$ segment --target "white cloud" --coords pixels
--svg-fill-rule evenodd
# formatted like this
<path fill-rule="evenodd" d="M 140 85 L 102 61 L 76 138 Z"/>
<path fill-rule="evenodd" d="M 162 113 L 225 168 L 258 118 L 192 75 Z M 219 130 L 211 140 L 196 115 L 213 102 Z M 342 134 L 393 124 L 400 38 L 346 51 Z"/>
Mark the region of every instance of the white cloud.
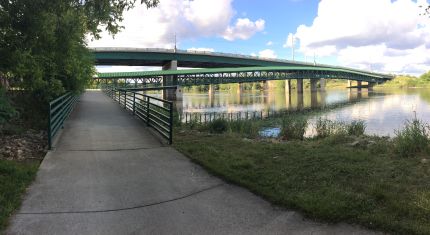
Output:
<path fill-rule="evenodd" d="M 197 48 L 194 47 L 187 49 L 187 51 L 194 52 L 194 51 L 203 52 L 214 52 L 214 49 L 212 48 Z"/>
<path fill-rule="evenodd" d="M 240 39 L 244 40 L 248 39 L 256 33 L 260 31 L 264 30 L 265 25 L 265 21 L 261 19 L 258 20 L 254 22 L 251 21 L 247 18 L 239 18 L 234 26 L 229 26 L 226 30 L 223 35 L 224 39 L 231 41 L 235 40 L 236 39 Z"/>
<path fill-rule="evenodd" d="M 209 37 L 214 36 L 228 38 L 228 40 L 241 39 L 247 39 L 257 32 L 264 28 L 264 20 L 258 20 L 253 22 L 247 18 L 238 19 L 234 26 L 229 26 L 235 13 L 232 4 L 232 0 L 162 0 L 158 7 L 149 9 L 142 5 L 138 5 L 129 11 L 124 13 L 124 20 L 121 24 L 126 28 L 116 35 L 114 40 L 107 32 L 103 32 L 101 40 L 88 42 L 90 47 L 126 47 L 173 48 L 176 34 L 179 41 L 186 39 L 194 39 L 200 37 Z"/>
<path fill-rule="evenodd" d="M 272 46 L 273 44 L 273 42 L 272 41 L 268 41 L 266 44 L 266 46 Z"/>
<path fill-rule="evenodd" d="M 289 33 L 285 42 L 283 46 L 285 48 L 292 48 L 293 42 L 294 44 L 295 46 L 296 44 L 296 39 L 292 37 L 295 36 L 291 33 Z"/>
<path fill-rule="evenodd" d="M 300 42 L 300 51 L 306 55 L 311 57 L 314 53 L 318 56 L 337 56 L 340 63 L 344 65 L 374 70 L 384 72 L 409 73 L 418 74 L 430 69 L 430 21 L 425 17 L 419 15 L 420 11 L 419 6 L 427 1 L 419 0 L 415 2 L 411 0 L 399 0 L 395 1 L 387 0 L 323 0 L 319 2 L 318 15 L 311 26 L 300 25 L 297 29 L 295 36 Z"/>
<path fill-rule="evenodd" d="M 277 58 L 277 56 L 273 50 L 269 49 L 266 49 L 259 52 L 259 57 L 268 58 Z"/>

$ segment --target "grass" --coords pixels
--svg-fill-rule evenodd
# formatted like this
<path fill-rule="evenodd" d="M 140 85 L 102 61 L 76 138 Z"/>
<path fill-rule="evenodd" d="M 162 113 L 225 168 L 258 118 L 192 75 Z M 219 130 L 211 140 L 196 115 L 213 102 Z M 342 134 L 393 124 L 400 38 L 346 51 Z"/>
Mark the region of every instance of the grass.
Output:
<path fill-rule="evenodd" d="M 303 140 L 306 130 L 308 123 L 306 118 L 305 117 L 295 116 L 286 115 L 282 120 L 281 133 L 282 138 L 286 140 L 290 140 L 295 139 Z"/>
<path fill-rule="evenodd" d="M 406 121 L 404 128 L 395 132 L 396 136 L 394 139 L 395 143 L 395 149 L 400 156 L 405 157 L 412 157 L 418 154 L 424 153 L 429 151 L 430 141 L 430 126 L 425 124 L 421 120 L 415 119 L 411 121 Z"/>
<path fill-rule="evenodd" d="M 357 223 L 367 227 L 400 234 L 430 234 L 430 163 L 421 159 L 429 155 L 412 158 L 400 157 L 394 149 L 396 142 L 387 138 L 367 136 L 356 137 L 349 135 L 330 135 L 325 138 L 286 141 L 278 143 L 269 141 L 244 139 L 242 135 L 230 132 L 222 134 L 210 134 L 193 130 L 181 131 L 175 136 L 174 145 L 181 152 L 213 173 L 228 181 L 245 187 L 275 204 L 300 211 L 310 218 L 331 222 L 340 222 Z M 350 145 L 358 140 L 364 144 Z"/>
<path fill-rule="evenodd" d="M 404 88 L 425 87 L 430 87 L 430 79 L 426 76 L 422 75 L 421 77 L 405 76 L 397 76 L 392 80 L 384 83 L 380 85 L 378 85 L 378 87 L 389 88 Z"/>
<path fill-rule="evenodd" d="M 15 210 L 19 208 L 22 200 L 22 196 L 30 183 L 34 180 L 38 167 L 39 163 L 31 163 L 0 160 L 0 233 L 5 229 L 8 223 L 8 220 Z"/>

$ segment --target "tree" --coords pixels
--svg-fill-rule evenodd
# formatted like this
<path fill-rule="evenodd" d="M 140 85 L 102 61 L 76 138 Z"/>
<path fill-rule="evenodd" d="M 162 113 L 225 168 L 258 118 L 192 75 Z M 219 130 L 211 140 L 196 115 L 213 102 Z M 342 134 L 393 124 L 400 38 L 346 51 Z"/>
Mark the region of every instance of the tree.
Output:
<path fill-rule="evenodd" d="M 423 13 L 420 13 L 420 15 L 430 15 L 430 5 L 425 6 L 421 5 L 418 7 L 424 8 L 424 9 Z"/>
<path fill-rule="evenodd" d="M 0 72 L 2 79 L 19 86 L 27 91 L 32 93 L 33 97 L 41 101 L 45 102 L 67 91 L 78 91 L 83 89 L 94 73 L 94 64 L 92 56 L 86 47 L 86 36 L 90 35 L 95 38 L 100 38 L 100 31 L 104 28 L 112 34 L 116 34 L 121 28 L 118 23 L 123 20 L 122 13 L 135 5 L 136 0 L 11 0 L 0 0 Z M 153 7 L 158 4 L 158 0 L 140 0 L 148 7 Z"/>

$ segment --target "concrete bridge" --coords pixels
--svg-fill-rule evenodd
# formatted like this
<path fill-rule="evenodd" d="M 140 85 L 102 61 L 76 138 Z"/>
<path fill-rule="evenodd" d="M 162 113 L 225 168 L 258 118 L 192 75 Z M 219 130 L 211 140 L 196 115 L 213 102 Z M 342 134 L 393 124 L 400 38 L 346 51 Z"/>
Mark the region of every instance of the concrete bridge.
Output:
<path fill-rule="evenodd" d="M 248 56 L 221 53 L 195 52 L 177 50 L 157 49 L 111 48 L 93 48 L 97 65 L 161 66 L 161 71 L 109 73 L 99 73 L 95 80 L 99 82 L 119 84 L 118 83 L 126 84 L 131 81 L 135 87 L 148 85 L 163 86 L 175 86 L 177 91 L 165 91 L 164 99 L 175 100 L 181 96 L 180 86 L 207 85 L 231 83 L 264 82 L 266 86 L 271 86 L 266 81 L 279 80 L 285 80 L 285 88 L 290 92 L 292 79 L 297 79 L 297 93 L 303 93 L 303 79 L 310 79 L 311 85 L 311 91 L 316 91 L 319 83 L 321 89 L 325 89 L 325 79 L 343 79 L 348 80 L 348 87 L 353 87 L 352 81 L 356 81 L 356 87 L 360 89 L 363 82 L 367 82 L 366 87 L 371 89 L 374 84 L 382 83 L 393 78 L 392 75 L 383 74 L 343 67 L 312 63 L 308 63 L 285 60 L 270 59 Z M 192 67 L 201 69 L 176 70 L 178 67 Z"/>

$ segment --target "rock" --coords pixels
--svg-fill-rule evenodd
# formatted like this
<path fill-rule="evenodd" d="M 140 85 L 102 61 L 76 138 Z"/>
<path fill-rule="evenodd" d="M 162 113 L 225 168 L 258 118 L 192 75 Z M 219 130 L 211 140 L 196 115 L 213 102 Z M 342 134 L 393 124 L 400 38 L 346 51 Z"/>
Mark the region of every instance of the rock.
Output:
<path fill-rule="evenodd" d="M 420 162 L 423 164 L 426 164 L 430 161 L 428 159 L 424 158 L 423 159 L 422 158 Z"/>

